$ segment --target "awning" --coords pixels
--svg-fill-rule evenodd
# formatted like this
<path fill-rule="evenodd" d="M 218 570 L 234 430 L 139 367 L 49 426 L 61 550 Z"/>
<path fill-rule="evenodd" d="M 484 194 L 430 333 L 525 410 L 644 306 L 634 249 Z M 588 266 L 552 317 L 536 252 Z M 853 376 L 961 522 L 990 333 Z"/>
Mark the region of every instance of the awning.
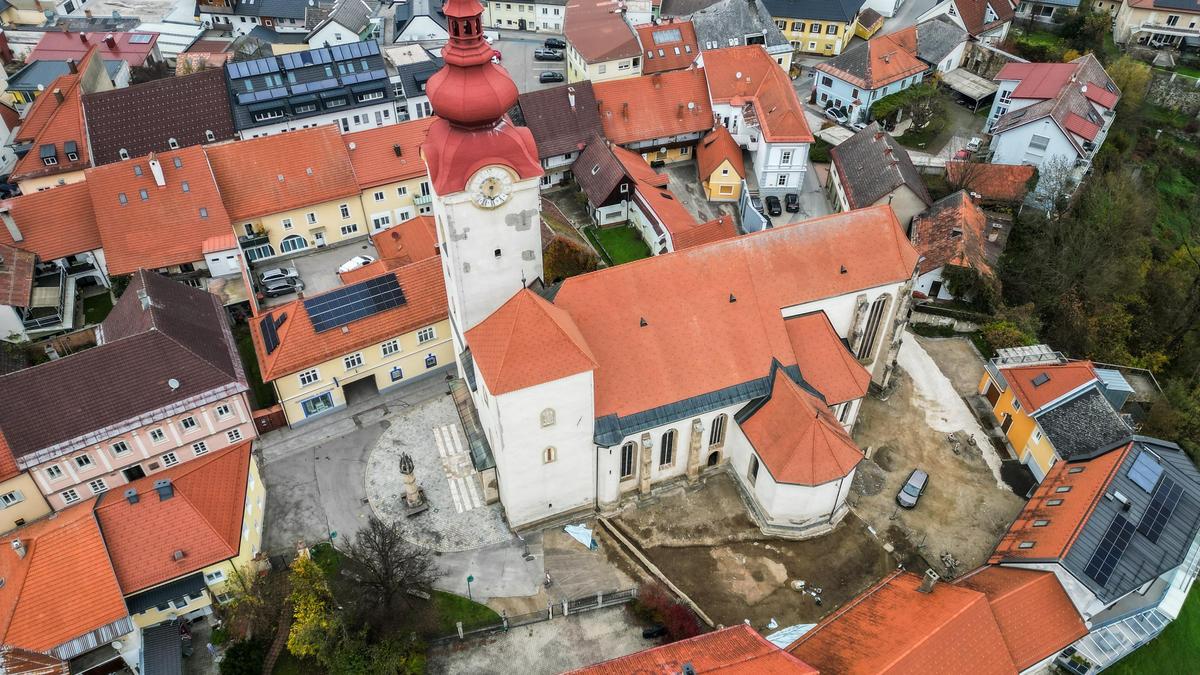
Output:
<path fill-rule="evenodd" d="M 960 68 L 943 75 L 941 80 L 943 84 L 977 102 L 995 93 L 998 88 L 998 84 L 974 74 L 964 69 Z"/>

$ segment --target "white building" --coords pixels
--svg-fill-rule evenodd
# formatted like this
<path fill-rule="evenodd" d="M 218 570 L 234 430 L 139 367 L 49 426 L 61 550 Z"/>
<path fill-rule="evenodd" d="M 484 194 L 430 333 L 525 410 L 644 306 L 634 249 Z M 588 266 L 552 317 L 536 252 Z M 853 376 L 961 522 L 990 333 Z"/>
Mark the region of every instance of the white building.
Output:
<path fill-rule="evenodd" d="M 372 8 L 363 0 L 340 0 L 325 19 L 316 25 L 305 37 L 305 43 L 315 47 L 324 47 L 357 42 L 379 36 L 380 29 L 379 20 L 372 18 Z"/>
<path fill-rule="evenodd" d="M 446 41 L 449 37 L 445 18 L 431 0 L 409 0 L 408 2 L 395 4 L 395 33 L 394 43 L 428 42 L 439 43 Z"/>
<path fill-rule="evenodd" d="M 998 45 L 1004 41 L 1011 26 L 1014 13 L 1013 7 L 1008 0 L 941 0 L 916 19 L 919 24 L 939 16 L 946 16 L 980 42 L 991 45 Z"/>

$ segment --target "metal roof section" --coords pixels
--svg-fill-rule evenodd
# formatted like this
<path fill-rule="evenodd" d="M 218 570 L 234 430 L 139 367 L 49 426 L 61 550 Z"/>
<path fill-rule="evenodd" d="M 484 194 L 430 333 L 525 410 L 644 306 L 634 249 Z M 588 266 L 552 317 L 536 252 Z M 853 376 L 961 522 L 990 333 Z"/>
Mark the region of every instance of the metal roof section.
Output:
<path fill-rule="evenodd" d="M 187 595 L 203 592 L 205 588 L 205 584 L 202 571 L 195 572 L 195 573 L 127 597 L 126 604 L 131 614 L 137 614 Z M 122 498 L 117 495 L 111 495 L 113 499 Z"/>

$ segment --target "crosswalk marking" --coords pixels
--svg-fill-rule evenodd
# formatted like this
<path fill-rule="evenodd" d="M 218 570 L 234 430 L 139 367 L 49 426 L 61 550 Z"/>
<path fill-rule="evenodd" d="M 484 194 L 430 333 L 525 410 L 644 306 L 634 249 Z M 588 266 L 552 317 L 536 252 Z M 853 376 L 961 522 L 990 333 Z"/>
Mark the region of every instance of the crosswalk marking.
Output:
<path fill-rule="evenodd" d="M 433 428 L 433 435 L 442 463 L 443 471 L 446 475 L 451 496 L 456 512 L 461 513 L 484 506 L 478 482 L 474 477 L 475 473 L 463 439 L 456 425 L 441 425 Z"/>
<path fill-rule="evenodd" d="M 457 486 L 456 479 L 449 479 L 449 485 L 452 498 L 457 513 L 462 513 L 464 509 L 462 501 L 460 498 Z"/>
<path fill-rule="evenodd" d="M 445 445 L 441 432 L 441 428 L 434 428 L 434 436 L 439 454 L 442 459 L 446 459 L 447 455 L 447 451 Z"/>

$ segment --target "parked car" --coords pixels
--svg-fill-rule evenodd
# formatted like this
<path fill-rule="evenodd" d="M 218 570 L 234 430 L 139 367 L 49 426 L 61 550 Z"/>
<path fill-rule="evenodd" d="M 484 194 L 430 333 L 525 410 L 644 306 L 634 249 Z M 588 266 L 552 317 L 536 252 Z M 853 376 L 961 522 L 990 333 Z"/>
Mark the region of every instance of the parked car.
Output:
<path fill-rule="evenodd" d="M 915 507 L 920 497 L 926 489 L 929 480 L 929 476 L 925 471 L 918 469 L 914 469 L 899 492 L 897 493 L 896 498 L 897 503 L 902 507 L 911 509 Z"/>
<path fill-rule="evenodd" d="M 965 147 L 969 151 L 973 153 L 979 151 L 982 146 L 982 140 L 978 137 L 972 137 Z"/>
<path fill-rule="evenodd" d="M 764 210 L 762 200 L 756 195 L 751 195 L 750 200 L 752 207 L 760 214 L 765 216 L 766 214 Z"/>
<path fill-rule="evenodd" d="M 283 267 L 276 267 L 260 271 L 259 276 L 260 281 L 265 283 L 281 279 L 298 278 L 299 274 L 295 268 Z"/>
<path fill-rule="evenodd" d="M 768 214 L 773 217 L 782 215 L 782 208 L 780 199 L 774 195 L 770 195 L 765 198 L 765 202 Z"/>
<path fill-rule="evenodd" d="M 539 82 L 544 83 L 565 82 L 565 77 L 564 73 L 557 71 L 542 71 L 539 75 Z"/>
<path fill-rule="evenodd" d="M 970 159 L 973 153 L 968 149 L 964 148 L 955 152 L 954 157 L 955 160 L 965 161 Z"/>
<path fill-rule="evenodd" d="M 338 273 L 346 273 L 358 269 L 374 262 L 375 262 L 375 258 L 368 255 L 359 255 L 352 258 L 338 268 Z"/>
<path fill-rule="evenodd" d="M 826 117 L 839 124 L 846 124 L 848 120 L 848 116 L 840 109 L 836 107 L 832 107 L 825 109 L 824 114 Z"/>
<path fill-rule="evenodd" d="M 283 278 L 267 282 L 262 285 L 262 292 L 267 297 L 275 297 L 291 293 L 295 293 L 304 289 L 303 282 L 297 278 Z"/>
<path fill-rule="evenodd" d="M 789 193 L 785 195 L 785 210 L 790 213 L 796 213 L 800 211 L 799 194 L 797 193 Z"/>
<path fill-rule="evenodd" d="M 857 121 L 850 124 L 850 128 L 857 132 L 863 130 L 870 123 L 863 121 Z"/>
<path fill-rule="evenodd" d="M 534 51 L 534 59 L 540 61 L 563 61 L 564 59 L 563 52 L 552 49 L 539 48 Z"/>
<path fill-rule="evenodd" d="M 554 38 L 553 37 L 545 39 L 544 44 L 545 47 L 551 49 L 565 49 L 567 45 L 565 41 L 559 38 Z"/>

